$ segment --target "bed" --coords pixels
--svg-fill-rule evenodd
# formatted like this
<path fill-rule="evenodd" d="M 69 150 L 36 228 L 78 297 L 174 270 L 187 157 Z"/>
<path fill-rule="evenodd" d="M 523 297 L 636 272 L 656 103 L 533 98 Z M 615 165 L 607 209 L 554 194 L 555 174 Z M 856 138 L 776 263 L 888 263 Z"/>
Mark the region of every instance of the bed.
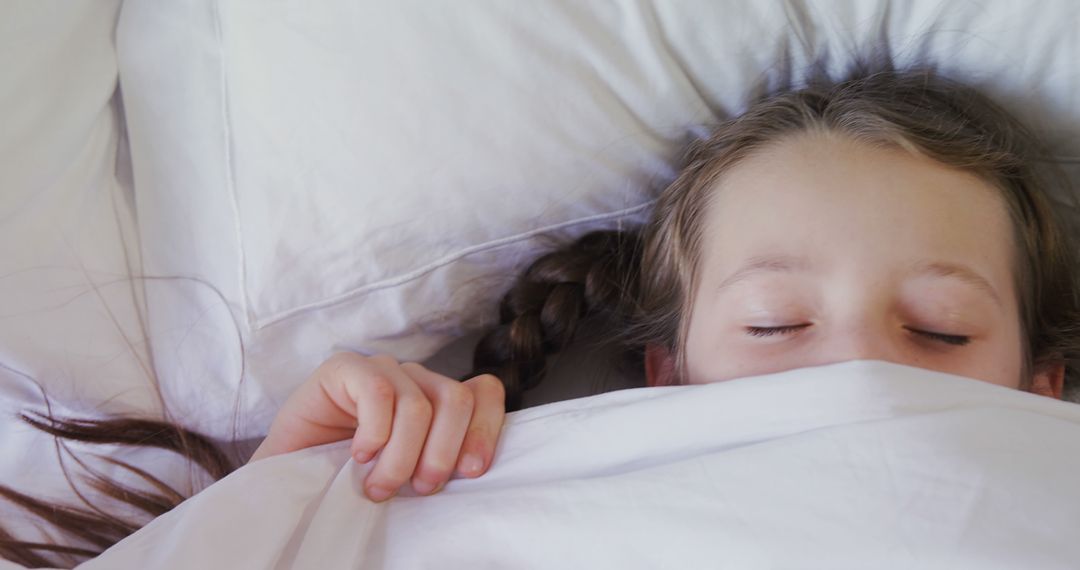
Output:
<path fill-rule="evenodd" d="M 0 166 L 0 394 L 0 481 L 45 498 L 72 500 L 53 441 L 16 421 L 18 411 L 50 405 L 58 414 L 166 417 L 218 439 L 258 441 L 284 398 L 325 358 L 341 349 L 423 362 L 451 376 L 466 372 L 476 333 L 494 322 L 496 301 L 517 272 L 540 253 L 589 230 L 636 224 L 646 217 L 652 197 L 672 176 L 679 150 L 719 118 L 736 114 L 754 94 L 801 82 L 814 69 L 839 73 L 858 58 L 890 59 L 900 66 L 923 62 L 985 90 L 1040 134 L 1072 181 L 1080 181 L 1080 36 L 1080 6 L 1064 0 L 1022 4 L 1004 1 L 639 1 L 510 3 L 482 0 L 466 3 L 245 0 L 160 3 L 150 0 L 18 1 L 3 6 Z M 578 408 L 590 419 L 626 395 L 596 393 L 629 386 L 586 354 L 564 359 L 551 380 L 527 396 L 521 419 Z M 140 463 L 183 489 L 206 483 L 172 458 L 144 451 L 103 449 Z M 995 394 L 1005 406 L 1074 423 L 1071 413 Z M 31 519 L 1 503 L 3 517 L 28 537 L 41 536 Z M 768 567 L 769 559 L 746 558 L 742 567 Z M 636 450 L 655 459 L 663 447 Z M 333 449 L 315 453 L 333 464 Z"/>

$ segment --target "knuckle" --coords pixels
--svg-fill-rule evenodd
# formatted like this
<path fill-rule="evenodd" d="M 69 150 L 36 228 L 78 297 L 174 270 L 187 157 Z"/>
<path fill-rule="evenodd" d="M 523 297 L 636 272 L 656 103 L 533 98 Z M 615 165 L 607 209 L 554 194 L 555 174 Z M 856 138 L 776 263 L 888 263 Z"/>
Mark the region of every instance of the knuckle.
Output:
<path fill-rule="evenodd" d="M 492 439 L 491 435 L 491 431 L 486 424 L 479 423 L 470 426 L 467 431 L 465 441 L 469 442 L 473 442 L 486 445 Z"/>
<path fill-rule="evenodd" d="M 369 378 L 369 384 L 370 396 L 372 399 L 381 403 L 389 403 L 393 401 L 395 394 L 395 387 L 387 378 L 381 375 L 374 375 Z"/>
<path fill-rule="evenodd" d="M 442 390 L 441 397 L 446 407 L 455 412 L 462 413 L 471 413 L 475 403 L 475 398 L 473 392 L 468 387 L 461 383 L 455 381 L 446 384 Z"/>
<path fill-rule="evenodd" d="M 362 355 L 350 352 L 338 352 L 329 357 L 319 368 L 320 372 L 330 375 L 334 375 L 342 373 L 347 373 L 358 368 L 361 364 L 364 358 Z"/>
<path fill-rule="evenodd" d="M 427 372 L 428 370 L 423 365 L 413 362 L 408 362 L 400 364 L 401 368 L 407 371 L 414 371 Z"/>
<path fill-rule="evenodd" d="M 418 396 L 409 396 L 401 398 L 398 405 L 398 412 L 416 418 L 421 418 L 429 422 L 433 416 L 433 408 L 430 402 L 425 398 Z"/>
<path fill-rule="evenodd" d="M 398 361 L 394 358 L 388 355 L 384 354 L 379 354 L 374 356 L 368 357 L 369 360 L 377 365 L 382 366 L 398 366 Z"/>
<path fill-rule="evenodd" d="M 501 380 L 497 377 L 491 374 L 483 374 L 470 380 L 478 385 L 484 387 L 483 389 L 490 390 L 501 400 L 505 400 L 505 388 Z"/>

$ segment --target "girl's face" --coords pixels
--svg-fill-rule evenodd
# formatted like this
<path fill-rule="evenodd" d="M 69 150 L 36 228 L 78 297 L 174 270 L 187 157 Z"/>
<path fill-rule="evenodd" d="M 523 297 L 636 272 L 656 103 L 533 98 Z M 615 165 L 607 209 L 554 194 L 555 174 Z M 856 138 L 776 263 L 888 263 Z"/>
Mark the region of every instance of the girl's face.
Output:
<path fill-rule="evenodd" d="M 1022 384 L 1022 338 L 1013 272 L 1015 249 L 1011 220 L 997 189 L 973 175 L 897 149 L 881 148 L 821 132 L 799 134 L 755 153 L 728 171 L 715 189 L 706 217 L 699 277 L 685 345 L 688 383 L 703 383 L 849 360 L 875 359 L 946 372 L 1015 388 Z M 650 385 L 671 381 L 671 356 L 651 348 L 646 362 Z M 1059 396 L 1062 369 L 1036 371 L 1032 391 Z"/>

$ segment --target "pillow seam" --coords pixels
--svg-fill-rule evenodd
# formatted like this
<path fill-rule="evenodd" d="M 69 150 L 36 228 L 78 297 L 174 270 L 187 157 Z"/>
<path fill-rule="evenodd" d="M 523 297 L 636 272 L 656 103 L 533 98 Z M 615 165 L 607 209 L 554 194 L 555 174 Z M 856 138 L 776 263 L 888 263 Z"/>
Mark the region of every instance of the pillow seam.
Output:
<path fill-rule="evenodd" d="M 214 18 L 215 30 L 218 42 L 220 69 L 220 86 L 223 150 L 223 159 L 225 171 L 225 183 L 230 200 L 234 233 L 237 244 L 237 276 L 244 329 L 250 331 L 258 327 L 251 306 L 246 284 L 246 257 L 241 220 L 238 194 L 236 190 L 235 169 L 233 150 L 233 139 L 231 133 L 231 115 L 229 107 L 229 94 L 227 78 L 228 74 L 224 41 L 222 3 L 215 3 Z"/>
<path fill-rule="evenodd" d="M 612 212 L 603 213 L 549 225 L 464 248 L 448 254 L 411 271 L 359 287 L 331 298 L 309 303 L 280 312 L 263 320 L 257 320 L 254 324 L 255 330 L 267 327 L 306 311 L 328 307 L 364 295 L 411 282 L 439 268 L 469 256 L 524 240 L 548 232 L 584 223 L 608 220 L 632 215 L 651 207 L 656 200 L 650 200 L 639 205 Z"/>

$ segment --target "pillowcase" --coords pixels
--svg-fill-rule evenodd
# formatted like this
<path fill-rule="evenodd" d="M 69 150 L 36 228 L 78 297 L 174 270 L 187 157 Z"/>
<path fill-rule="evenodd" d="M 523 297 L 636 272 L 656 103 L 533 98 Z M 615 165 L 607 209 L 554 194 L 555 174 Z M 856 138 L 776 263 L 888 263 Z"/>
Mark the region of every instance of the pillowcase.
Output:
<path fill-rule="evenodd" d="M 139 324 L 142 281 L 127 278 L 139 269 L 139 249 L 119 98 L 114 97 L 118 76 L 113 36 L 120 0 L 17 0 L 0 3 L 0 210 L 0 451 L 0 482 L 37 497 L 76 501 L 65 479 L 52 438 L 20 421 L 19 413 L 44 410 L 43 394 L 48 396 L 51 410 L 59 416 L 92 417 L 102 414 L 161 415 L 160 402 L 149 371 L 150 357 Z M 17 506 L 0 500 L 0 515 L 8 529 L 33 540 L 42 540 L 41 531 Z M 109 452 L 109 446 L 93 446 L 95 452 Z"/>
<path fill-rule="evenodd" d="M 0 230 L 0 364 L 14 375 L 44 383 L 54 398 L 75 398 L 83 386 L 108 385 L 113 377 L 143 377 L 137 367 L 140 347 L 127 348 L 122 335 L 134 333 L 133 287 L 123 278 L 138 261 L 138 239 L 128 201 L 130 188 L 118 176 L 122 132 L 114 94 L 117 83 L 116 59 L 111 37 L 120 1 L 72 4 L 60 0 L 21 0 L 0 5 L 0 66 L 4 77 L 0 90 Z M 125 392 L 123 383 L 112 386 L 112 409 L 141 408 L 147 403 Z M 0 393 L 15 400 L 36 399 L 40 394 L 27 395 L 20 387 Z M 0 382 L 0 389 L 14 386 L 13 382 Z"/>
<path fill-rule="evenodd" d="M 496 302 L 525 265 L 554 244 L 594 229 L 633 224 L 645 219 L 653 194 L 673 177 L 679 151 L 718 118 L 738 113 L 755 94 L 781 85 L 818 64 L 838 72 L 857 54 L 886 51 L 901 65 L 923 60 L 1000 98 L 1068 157 L 1080 157 L 1077 60 L 1080 50 L 1073 30 L 1080 8 L 1064 0 L 1046 2 L 1037 10 L 1011 2 L 747 2 L 705 0 L 592 3 L 478 1 L 463 3 L 249 0 L 173 3 L 127 0 L 117 28 L 120 79 L 131 145 L 144 273 L 173 281 L 148 293 L 148 334 L 167 401 L 187 406 L 188 424 L 251 435 L 264 431 L 279 404 L 331 352 L 389 353 L 402 360 L 424 360 L 456 336 L 494 323 Z M 238 424 L 226 421 L 238 410 L 245 414 Z"/>

